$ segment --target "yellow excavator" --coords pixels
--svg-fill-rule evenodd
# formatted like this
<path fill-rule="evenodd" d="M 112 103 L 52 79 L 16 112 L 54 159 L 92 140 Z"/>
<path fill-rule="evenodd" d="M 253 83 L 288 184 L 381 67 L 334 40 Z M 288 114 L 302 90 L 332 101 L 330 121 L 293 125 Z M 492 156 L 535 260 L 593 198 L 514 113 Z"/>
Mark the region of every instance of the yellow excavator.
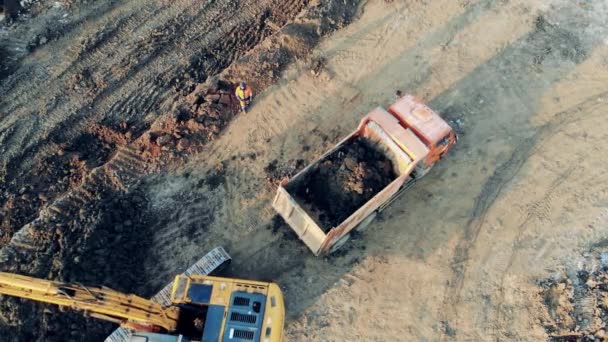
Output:
<path fill-rule="evenodd" d="M 53 304 L 82 311 L 89 316 L 120 324 L 120 328 L 116 330 L 107 338 L 105 342 L 186 342 L 195 341 L 214 342 L 218 341 L 227 342 L 275 342 L 282 341 L 285 312 L 282 293 L 278 285 L 274 283 L 218 277 L 209 275 L 226 265 L 231 259 L 222 247 L 217 247 L 192 266 L 183 274 L 176 276 L 174 281 L 149 300 L 132 294 L 125 294 L 103 287 L 95 287 L 44 280 L 21 275 L 0 272 L 0 294 L 29 299 L 35 301 Z"/>

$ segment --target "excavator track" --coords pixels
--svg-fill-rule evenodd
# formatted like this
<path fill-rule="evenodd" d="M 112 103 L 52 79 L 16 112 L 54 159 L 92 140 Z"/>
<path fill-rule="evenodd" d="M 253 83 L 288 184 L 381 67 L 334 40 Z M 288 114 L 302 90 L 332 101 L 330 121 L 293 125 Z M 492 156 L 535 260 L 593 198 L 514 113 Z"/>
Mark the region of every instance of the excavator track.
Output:
<path fill-rule="evenodd" d="M 210 275 L 220 270 L 231 262 L 231 256 L 226 252 L 224 248 L 220 246 L 213 249 L 186 270 L 183 274 L 188 275 Z M 167 306 L 171 305 L 171 294 L 173 282 L 170 282 L 159 292 L 151 298 L 151 300 L 164 306 Z M 132 334 L 132 331 L 121 327 L 117 329 L 110 335 L 106 338 L 105 342 L 128 342 Z"/>

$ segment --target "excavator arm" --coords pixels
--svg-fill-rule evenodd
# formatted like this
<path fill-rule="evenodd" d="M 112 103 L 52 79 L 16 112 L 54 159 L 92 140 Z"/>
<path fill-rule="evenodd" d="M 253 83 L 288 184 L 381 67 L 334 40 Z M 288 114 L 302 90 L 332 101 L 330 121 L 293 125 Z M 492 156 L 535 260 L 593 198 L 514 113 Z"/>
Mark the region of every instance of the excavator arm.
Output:
<path fill-rule="evenodd" d="M 0 294 L 29 299 L 35 301 L 59 305 L 82 311 L 91 316 L 121 324 L 121 326 L 142 331 L 157 331 L 164 330 L 170 332 L 176 330 L 179 313 L 177 307 L 163 307 L 158 303 L 130 294 L 125 294 L 103 287 L 88 287 L 78 284 L 70 284 L 39 279 L 15 274 L 0 272 Z"/>

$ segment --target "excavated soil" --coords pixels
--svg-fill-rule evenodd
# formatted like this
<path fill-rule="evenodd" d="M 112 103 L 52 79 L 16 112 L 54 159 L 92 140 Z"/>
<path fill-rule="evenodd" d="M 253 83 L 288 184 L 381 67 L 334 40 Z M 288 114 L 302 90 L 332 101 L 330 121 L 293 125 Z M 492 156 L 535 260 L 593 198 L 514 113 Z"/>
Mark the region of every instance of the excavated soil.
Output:
<path fill-rule="evenodd" d="M 346 24 L 356 12 L 356 2 L 329 1 L 311 4 L 299 0 L 285 1 L 268 0 L 264 1 L 214 1 L 195 4 L 189 1 L 81 2 L 32 1 L 22 10 L 27 14 L 0 28 L 0 143 L 1 158 L 0 169 L 0 238 L 2 270 L 27 274 L 50 279 L 105 285 L 119 290 L 150 296 L 172 279 L 163 272 L 157 281 L 149 280 L 140 262 L 154 250 L 154 225 L 177 220 L 174 212 L 151 206 L 145 193 L 147 177 L 178 167 L 219 136 L 239 111 L 232 92 L 239 81 L 247 80 L 258 94 L 275 82 L 286 65 L 297 58 L 305 58 L 322 36 Z M 111 326 L 75 314 L 59 315 L 58 310 L 2 298 L 4 317 L 2 327 L 18 340 L 99 340 L 110 331 Z M 199 186 L 213 190 L 223 184 L 223 163 L 218 163 Z M 185 224 L 186 235 L 196 234 L 201 225 Z M 62 329 L 68 337 L 58 334 Z"/>
<path fill-rule="evenodd" d="M 50 3 L 44 12 L 45 2 L 37 2 L 30 5 L 39 13 L 35 20 L 11 25 L 0 41 L 0 53 L 5 54 L 10 70 L 2 73 L 0 112 L 0 136 L 3 158 L 0 168 L 0 175 L 5 186 L 0 196 L 0 208 L 17 196 L 35 197 L 40 194 L 51 200 L 64 194 L 69 187 L 56 186 L 65 182 L 66 175 L 74 179 L 67 157 L 54 155 L 72 147 L 81 149 L 77 160 L 98 166 L 104 164 L 117 149 L 116 145 L 108 146 L 98 131 L 113 131 L 129 142 L 141 136 L 155 119 L 175 110 L 177 99 L 193 92 L 198 85 L 218 74 L 295 17 L 306 6 L 304 1 L 275 1 L 237 3 L 229 1 L 209 2 L 201 6 L 180 2 L 171 4 L 162 2 L 118 4 L 106 0 L 89 5 L 82 3 Z M 211 102 L 199 105 L 204 101 L 194 98 L 188 104 L 198 121 L 186 123 L 186 134 L 201 135 L 204 141 L 218 134 L 226 120 L 217 113 L 223 110 Z M 28 205 L 13 206 L 10 213 L 4 209 L 3 216 L 10 215 L 9 222 L 1 227 L 4 242 L 18 229 L 36 217 L 42 206 L 42 201 L 34 201 Z M 60 168 L 38 182 L 39 175 L 50 162 Z M 170 138 L 165 136 L 159 140 L 161 146 L 181 137 Z M 179 149 L 187 150 L 191 144 L 187 137 Z M 51 54 L 54 58 L 38 58 L 38 54 Z M 213 99 L 229 105 L 231 100 Z M 34 190 L 31 183 L 39 183 Z M 223 94 L 233 94 L 231 89 Z"/>
<path fill-rule="evenodd" d="M 270 186 L 274 187 L 280 184 L 288 181 L 290 177 L 294 176 L 296 174 L 306 166 L 306 161 L 302 159 L 294 159 L 290 160 L 285 163 L 280 163 L 275 159 L 268 164 L 264 169 L 265 174 Z"/>
<path fill-rule="evenodd" d="M 323 35 L 344 25 L 355 13 L 354 3 L 343 3 L 266 0 L 262 1 L 220 1 L 194 5 L 189 2 L 49 2 L 41 1 L 28 4 L 26 14 L 0 30 L 0 52 L 3 62 L 0 68 L 0 140 L 1 144 L 0 243 L 2 247 L 2 269 L 52 279 L 104 285 L 123 291 L 150 296 L 172 278 L 164 276 L 157 281 L 148 280 L 140 264 L 153 249 L 151 226 L 175 215 L 163 209 L 150 209 L 142 182 L 149 174 L 177 167 L 219 136 L 239 111 L 232 92 L 239 81 L 248 80 L 258 94 L 274 83 L 284 67 L 296 58 L 304 58 Z M 3 311 L 7 312 L 2 329 L 8 329 L 16 340 L 66 340 L 56 333 L 64 329 L 68 339 L 75 340 L 99 340 L 110 331 L 109 325 L 75 315 L 43 315 L 40 306 L 20 305 L 13 299 L 3 299 Z M 210 190 L 222 185 L 224 175 L 220 162 L 201 185 Z M 193 235 L 200 225 L 183 226 Z"/>
<path fill-rule="evenodd" d="M 391 161 L 376 147 L 364 138 L 358 137 L 348 142 L 321 161 L 316 169 L 312 170 L 292 188 L 288 189 L 299 203 L 303 203 L 306 210 L 320 223 L 322 228 L 327 231 L 338 225 L 389 184 L 397 177 Z"/>

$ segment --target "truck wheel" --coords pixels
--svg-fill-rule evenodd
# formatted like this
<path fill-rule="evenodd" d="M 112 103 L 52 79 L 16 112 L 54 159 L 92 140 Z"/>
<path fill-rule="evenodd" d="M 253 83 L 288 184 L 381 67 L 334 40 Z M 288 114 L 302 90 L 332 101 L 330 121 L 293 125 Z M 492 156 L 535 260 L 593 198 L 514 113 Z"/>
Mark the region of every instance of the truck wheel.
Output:
<path fill-rule="evenodd" d="M 329 254 L 331 254 L 339 250 L 345 244 L 347 243 L 350 238 L 350 233 L 343 236 L 337 241 L 335 242 L 329 250 Z"/>
<path fill-rule="evenodd" d="M 365 231 L 376 217 L 378 213 L 379 212 L 375 211 L 368 216 L 361 222 L 359 223 L 355 229 L 356 232 L 361 233 Z"/>
<path fill-rule="evenodd" d="M 417 179 L 419 179 L 423 177 L 432 169 L 435 164 L 433 164 L 425 168 L 419 163 L 416 167 L 412 173 L 412 176 Z"/>

